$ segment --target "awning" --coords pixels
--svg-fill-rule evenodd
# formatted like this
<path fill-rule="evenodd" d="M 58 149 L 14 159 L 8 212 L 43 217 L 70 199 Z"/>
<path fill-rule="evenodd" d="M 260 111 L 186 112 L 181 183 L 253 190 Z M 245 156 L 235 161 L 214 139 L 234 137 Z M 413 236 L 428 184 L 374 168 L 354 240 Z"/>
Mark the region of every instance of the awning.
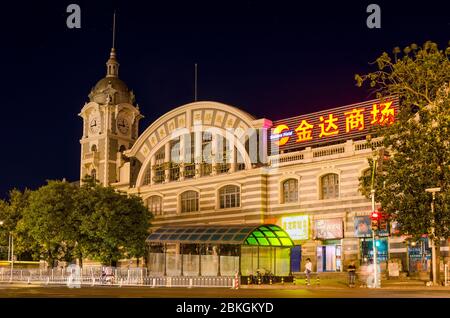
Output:
<path fill-rule="evenodd" d="M 221 244 L 244 245 L 262 246 L 285 247 L 290 247 L 294 245 L 290 237 L 283 229 L 276 225 L 270 224 L 262 224 L 252 225 L 247 224 L 245 225 L 212 225 L 190 226 L 164 226 L 157 229 L 147 238 L 146 242 L 151 243 L 172 243 L 195 244 Z"/>

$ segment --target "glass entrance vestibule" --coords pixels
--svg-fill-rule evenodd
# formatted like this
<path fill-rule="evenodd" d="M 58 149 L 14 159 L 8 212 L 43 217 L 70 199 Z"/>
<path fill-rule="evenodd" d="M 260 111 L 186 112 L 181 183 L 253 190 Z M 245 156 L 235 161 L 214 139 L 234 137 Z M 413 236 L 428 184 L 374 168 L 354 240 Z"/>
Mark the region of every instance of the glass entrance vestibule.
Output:
<path fill-rule="evenodd" d="M 242 276 L 270 275 L 274 277 L 290 277 L 290 250 L 294 244 L 287 233 L 277 225 L 269 224 L 247 225 L 222 225 L 184 226 L 165 226 L 154 230 L 146 240 L 148 245 L 147 264 L 150 275 L 159 276 L 233 276 L 237 273 Z"/>

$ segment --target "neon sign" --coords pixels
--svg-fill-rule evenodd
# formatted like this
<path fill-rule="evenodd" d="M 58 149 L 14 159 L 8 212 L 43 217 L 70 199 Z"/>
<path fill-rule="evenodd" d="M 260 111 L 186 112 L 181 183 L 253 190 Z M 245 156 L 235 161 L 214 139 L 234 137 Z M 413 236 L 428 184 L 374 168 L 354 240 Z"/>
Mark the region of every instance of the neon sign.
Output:
<path fill-rule="evenodd" d="M 274 122 L 274 127 L 269 135 L 269 142 L 283 149 L 297 148 L 303 146 L 359 137 L 367 135 L 375 126 L 384 126 L 392 124 L 398 111 L 398 98 L 393 98 L 382 103 L 378 99 L 360 103 L 336 108 L 307 115 L 298 116 Z"/>

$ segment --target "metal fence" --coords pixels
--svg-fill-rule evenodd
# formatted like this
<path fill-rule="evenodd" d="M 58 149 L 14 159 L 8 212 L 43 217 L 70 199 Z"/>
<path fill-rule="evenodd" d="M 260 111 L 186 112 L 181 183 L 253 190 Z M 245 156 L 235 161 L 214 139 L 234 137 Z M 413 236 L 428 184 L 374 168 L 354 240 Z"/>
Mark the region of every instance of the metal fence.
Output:
<path fill-rule="evenodd" d="M 0 268 L 0 282 L 18 282 L 30 284 L 44 284 L 65 285 L 70 283 L 74 284 L 96 286 L 100 285 L 121 286 L 143 286 L 155 288 L 156 287 L 216 287 L 233 288 L 235 285 L 235 277 L 231 276 L 150 276 L 146 268 L 141 268 L 127 269 L 117 268 L 111 269 L 107 275 L 101 275 L 104 270 L 100 265 L 95 267 L 87 267 L 80 269 L 79 274 L 75 276 L 66 270 L 66 268 L 42 269 L 15 269 L 11 271 L 9 268 Z M 240 284 L 240 277 L 238 279 Z"/>

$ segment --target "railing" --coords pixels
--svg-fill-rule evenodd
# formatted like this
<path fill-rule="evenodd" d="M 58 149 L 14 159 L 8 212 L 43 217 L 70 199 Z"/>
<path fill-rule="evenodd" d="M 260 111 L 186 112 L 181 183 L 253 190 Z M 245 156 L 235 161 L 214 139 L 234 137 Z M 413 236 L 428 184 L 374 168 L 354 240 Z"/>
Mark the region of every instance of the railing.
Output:
<path fill-rule="evenodd" d="M 360 141 L 356 141 L 354 144 L 354 150 L 357 151 L 362 151 L 368 149 L 372 149 L 372 147 L 377 148 L 383 145 L 383 139 L 381 138 L 375 138 L 369 143 L 368 141 L 364 140 Z"/>
<path fill-rule="evenodd" d="M 215 165 L 216 172 L 219 174 L 226 173 L 228 172 L 230 168 L 230 164 L 226 163 L 220 163 Z"/>
<path fill-rule="evenodd" d="M 311 148 L 309 147 L 300 151 L 278 154 L 270 156 L 269 161 L 271 166 L 282 166 L 315 161 L 326 160 L 330 157 L 352 156 L 361 153 L 371 153 L 372 147 L 377 148 L 382 146 L 383 140 L 382 138 L 374 138 L 370 143 L 365 140 L 362 140 L 354 142 L 350 140 L 344 143 L 334 145 L 315 148 Z"/>
<path fill-rule="evenodd" d="M 175 181 L 179 180 L 180 176 L 180 169 L 178 165 L 176 164 L 172 164 L 172 167 L 170 169 L 170 179 L 171 181 Z"/>
<path fill-rule="evenodd" d="M 99 158 L 99 152 L 97 151 L 93 151 L 95 152 L 89 152 L 84 154 L 84 160 L 95 159 L 93 160 L 98 160 Z"/>
<path fill-rule="evenodd" d="M 193 163 L 189 164 L 185 164 L 184 169 L 184 177 L 187 178 L 191 178 L 195 177 L 195 164 Z"/>
<path fill-rule="evenodd" d="M 0 268 L 0 282 L 19 282 L 31 284 L 78 285 L 88 285 L 92 286 L 99 285 L 130 286 L 165 287 L 221 287 L 230 288 L 234 286 L 234 281 L 235 277 L 231 276 L 156 276 L 148 275 L 147 268 L 125 269 L 114 269 L 111 274 L 106 279 L 102 277 L 102 270 L 100 266 L 97 268 L 84 268 L 79 271 L 79 274 L 71 274 L 65 269 L 50 269 L 46 270 L 40 269 L 27 269 L 13 270 L 12 275 L 9 268 Z"/>
<path fill-rule="evenodd" d="M 316 149 L 313 150 L 313 158 L 328 156 L 345 153 L 345 145 L 332 145 L 334 146 L 323 147 Z"/>
<path fill-rule="evenodd" d="M 201 171 L 201 176 L 207 176 L 211 175 L 212 171 L 212 165 L 208 163 L 202 163 L 200 167 Z"/>

